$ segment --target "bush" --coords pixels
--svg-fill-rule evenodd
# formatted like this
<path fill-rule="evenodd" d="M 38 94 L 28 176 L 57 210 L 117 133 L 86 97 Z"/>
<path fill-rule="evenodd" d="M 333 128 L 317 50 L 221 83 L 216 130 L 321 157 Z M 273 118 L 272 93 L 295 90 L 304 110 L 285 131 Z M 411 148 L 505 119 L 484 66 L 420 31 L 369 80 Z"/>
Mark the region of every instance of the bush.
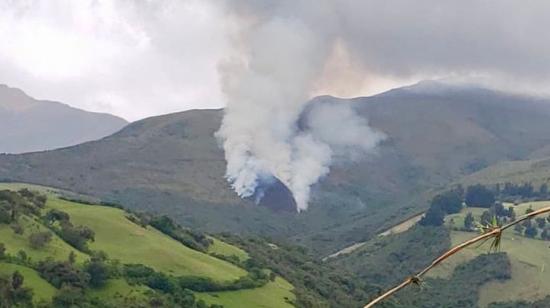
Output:
<path fill-rule="evenodd" d="M 493 219 L 493 215 L 488 211 L 484 211 L 481 216 L 480 219 L 480 223 L 485 226 L 488 225 L 490 225 Z"/>
<path fill-rule="evenodd" d="M 24 277 L 16 270 L 10 277 L 0 276 L 0 307 L 32 307 L 32 302 L 33 294 L 31 289 L 23 287 Z"/>
<path fill-rule="evenodd" d="M 125 264 L 124 267 L 124 275 L 128 278 L 133 281 L 137 280 L 144 279 L 152 275 L 155 271 L 151 268 L 141 264 Z"/>
<path fill-rule="evenodd" d="M 86 300 L 84 293 L 82 289 L 76 288 L 69 286 L 65 286 L 53 297 L 53 303 L 54 307 L 58 308 L 73 307 L 80 307 Z"/>
<path fill-rule="evenodd" d="M 74 265 L 68 262 L 61 262 L 49 260 L 39 262 L 37 269 L 40 274 L 40 276 L 48 281 L 57 288 L 61 288 L 63 286 L 69 286 L 73 288 L 83 289 L 87 287 L 90 280 L 90 275 L 74 266 Z"/>
<path fill-rule="evenodd" d="M 95 257 L 94 256 L 91 260 L 86 263 L 84 269 L 88 274 L 90 278 L 89 281 L 90 286 L 95 288 L 99 288 L 105 285 L 106 282 L 109 277 L 109 270 L 103 259 Z"/>
<path fill-rule="evenodd" d="M 546 219 L 541 217 L 537 218 L 535 220 L 537 224 L 540 229 L 544 229 L 546 225 Z"/>
<path fill-rule="evenodd" d="M 20 224 L 17 222 L 13 222 L 10 226 L 10 227 L 13 231 L 15 234 L 22 235 L 24 234 L 24 227 Z"/>
<path fill-rule="evenodd" d="M 76 227 L 71 224 L 67 222 L 68 223 L 63 223 L 59 235 L 62 239 L 75 248 L 82 251 L 86 252 L 88 251 L 87 242 L 90 241 L 94 241 L 95 237 L 94 231 L 89 228 L 85 226 L 76 226 Z"/>
<path fill-rule="evenodd" d="M 3 200 L 1 201 L 0 202 L 0 224 L 9 224 L 13 222 L 13 217 L 14 213 L 12 208 L 10 204 Z"/>
<path fill-rule="evenodd" d="M 429 209 L 424 216 L 420 221 L 419 224 L 425 226 L 439 226 L 443 225 L 445 213 L 440 209 L 441 208 L 437 206 L 435 207 L 430 207 Z"/>
<path fill-rule="evenodd" d="M 184 277 L 178 277 L 177 280 L 178 286 L 183 289 L 188 289 L 199 292 L 208 292 L 219 291 L 224 288 L 218 284 L 210 278 L 203 277 L 189 276 Z"/>
<path fill-rule="evenodd" d="M 471 214 L 473 213 L 468 213 L 465 218 L 464 221 L 464 227 L 468 230 L 472 230 L 474 227 L 475 220 L 473 215 Z"/>
<path fill-rule="evenodd" d="M 177 224 L 167 216 L 163 216 L 159 217 L 152 217 L 149 222 L 150 225 L 165 234 L 169 236 L 178 241 L 184 245 L 188 247 L 199 251 L 206 252 L 211 242 L 204 234 L 183 228 Z"/>
<path fill-rule="evenodd" d="M 45 232 L 39 232 L 33 233 L 29 236 L 30 246 L 34 249 L 39 249 L 44 247 L 47 243 L 51 241 L 52 237 L 52 236 L 51 232 L 47 231 L 43 231 Z"/>
<path fill-rule="evenodd" d="M 525 236 L 529 237 L 530 238 L 534 238 L 536 237 L 538 233 L 538 229 L 534 226 L 529 226 L 525 231 Z"/>
<path fill-rule="evenodd" d="M 437 195 L 433 198 L 431 203 L 431 207 L 437 207 L 441 208 L 444 212 L 448 214 L 452 214 L 460 212 L 462 208 L 462 196 L 460 192 L 456 190 L 451 190 L 441 194 Z"/>
<path fill-rule="evenodd" d="M 65 212 L 58 210 L 52 209 L 45 215 L 45 219 L 48 224 L 50 224 L 56 221 L 62 222 L 65 221 L 69 221 L 70 219 L 70 215 Z"/>
<path fill-rule="evenodd" d="M 469 186 L 467 189 L 465 199 L 465 203 L 470 207 L 479 207 L 488 208 L 492 206 L 495 202 L 495 197 L 494 193 L 483 185 L 477 184 L 479 185 Z"/>

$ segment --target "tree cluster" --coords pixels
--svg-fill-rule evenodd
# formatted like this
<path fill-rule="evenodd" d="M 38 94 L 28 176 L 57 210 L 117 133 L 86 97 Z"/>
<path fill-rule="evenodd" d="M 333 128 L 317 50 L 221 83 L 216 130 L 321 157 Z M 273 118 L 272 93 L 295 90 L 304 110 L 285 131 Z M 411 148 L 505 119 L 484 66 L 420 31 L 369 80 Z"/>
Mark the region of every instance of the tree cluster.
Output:
<path fill-rule="evenodd" d="M 75 226 L 71 223 L 69 215 L 62 211 L 52 209 L 47 213 L 43 219 L 45 223 L 51 229 L 66 242 L 75 248 L 86 253 L 90 251 L 88 247 L 87 243 L 95 240 L 95 234 L 93 230 L 85 226 Z"/>
<path fill-rule="evenodd" d="M 24 278 L 17 270 L 10 276 L 0 276 L 0 307 L 32 307 L 33 291 L 23 286 L 24 282 Z"/>
<path fill-rule="evenodd" d="M 461 188 L 457 188 L 440 194 L 435 196 L 431 201 L 429 209 L 419 223 L 425 226 L 439 226 L 443 224 L 445 215 L 452 214 L 460 212 L 463 206 L 463 201 L 462 196 L 463 192 Z"/>

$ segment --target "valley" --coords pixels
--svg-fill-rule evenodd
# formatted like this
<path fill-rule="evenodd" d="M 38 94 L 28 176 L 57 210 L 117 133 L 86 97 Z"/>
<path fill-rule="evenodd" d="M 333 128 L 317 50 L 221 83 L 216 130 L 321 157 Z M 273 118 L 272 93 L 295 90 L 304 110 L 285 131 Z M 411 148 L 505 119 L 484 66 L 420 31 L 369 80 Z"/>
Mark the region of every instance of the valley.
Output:
<path fill-rule="evenodd" d="M 154 117 L 131 123 L 119 132 L 103 139 L 53 151 L 15 155 L 0 155 L 0 180 L 40 184 L 90 196 L 100 201 L 124 204 L 129 209 L 168 215 L 187 227 L 212 233 L 226 232 L 267 236 L 291 241 L 326 256 L 355 243 L 366 241 L 403 220 L 426 209 L 426 203 L 437 190 L 466 176 L 500 162 L 529 158 L 532 152 L 541 150 L 550 143 L 550 109 L 544 100 L 474 87 L 448 87 L 435 82 L 425 82 L 413 86 L 395 89 L 375 96 L 344 99 L 324 96 L 313 99 L 310 103 L 349 104 L 375 128 L 388 136 L 375 153 L 357 161 L 339 162 L 332 167 L 329 174 L 313 187 L 310 208 L 299 215 L 292 210 L 276 211 L 239 198 L 231 189 L 224 177 L 226 165 L 224 154 L 213 134 L 219 129 L 223 110 L 196 110 Z"/>
<path fill-rule="evenodd" d="M 466 207 L 460 213 L 448 214 L 441 226 L 422 225 L 423 216 L 435 196 L 460 186 L 465 190 L 477 184 L 504 188 L 505 184 L 517 190 L 530 183 L 532 196 L 500 196 L 506 207 L 513 206 L 519 215 L 529 207 L 536 208 L 547 204 L 536 193 L 541 185 L 549 182 L 546 153 L 549 144 L 550 110 L 545 101 L 477 88 L 454 88 L 450 91 L 434 82 L 432 90 L 425 92 L 423 84 L 397 89 L 371 97 L 344 100 L 331 97 L 317 97 L 309 103 L 348 104 L 388 136 L 375 153 L 362 159 L 336 163 L 321 181 L 312 187 L 312 198 L 309 210 L 297 213 L 288 197 L 288 189 L 281 184 L 267 202 L 256 204 L 250 199 L 241 199 L 233 192 L 224 178 L 225 158 L 214 136 L 222 117 L 222 110 L 197 110 L 154 117 L 135 122 L 106 138 L 52 151 L 0 156 L 0 190 L 19 191 L 26 188 L 48 197 L 44 208 L 37 212 L 19 215 L 16 229 L 10 224 L 0 224 L 0 243 L 4 244 L 8 260 L 0 260 L 0 271 L 7 277 L 17 269 L 25 277 L 26 287 L 39 290 L 32 299 L 36 302 L 71 296 L 59 285 L 54 285 L 39 265 L 50 257 L 57 267 L 73 259 L 71 267 L 85 269 L 100 255 L 105 255 L 110 275 L 101 287 L 86 286 L 79 297 L 91 302 L 101 300 L 103 305 L 127 305 L 138 307 L 153 300 L 163 301 L 167 306 L 183 300 L 194 306 L 253 307 L 357 307 L 409 274 L 422 267 L 445 249 L 476 234 L 460 228 L 469 212 L 479 221 L 485 209 Z M 524 301 L 547 301 L 548 245 L 541 238 L 532 239 L 510 233 L 503 238 L 501 254 L 487 255 L 487 246 L 465 251 L 435 270 L 426 280 L 426 286 L 438 286 L 441 292 L 419 292 L 412 287 L 385 304 L 389 307 L 416 307 L 422 304 L 494 307 Z M 29 235 L 49 233 L 52 237 L 39 249 L 31 247 Z M 71 242 L 62 232 L 93 233 L 93 240 Z M 70 225 L 59 217 L 49 222 L 45 219 L 52 210 L 70 216 Z M 501 119 L 514 119 L 515 126 L 507 126 L 493 119 L 495 113 Z M 510 290 L 503 297 L 499 291 L 503 288 Z M 464 290 L 452 293 L 457 284 Z"/>

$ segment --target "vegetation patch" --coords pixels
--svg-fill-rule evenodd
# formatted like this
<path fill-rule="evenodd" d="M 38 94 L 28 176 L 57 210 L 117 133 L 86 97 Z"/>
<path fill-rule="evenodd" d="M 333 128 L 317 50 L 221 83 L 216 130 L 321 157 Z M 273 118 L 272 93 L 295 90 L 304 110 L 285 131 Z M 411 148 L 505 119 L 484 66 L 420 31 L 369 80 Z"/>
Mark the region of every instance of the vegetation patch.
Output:
<path fill-rule="evenodd" d="M 268 283 L 264 286 L 257 289 L 249 290 L 243 290 L 228 292 L 194 293 L 200 299 L 209 304 L 214 304 L 221 305 L 225 308 L 257 307 L 274 308 L 286 308 L 295 307 L 291 304 L 295 302 L 295 296 L 292 291 L 293 290 L 293 286 L 283 279 L 278 277 L 273 281 Z"/>

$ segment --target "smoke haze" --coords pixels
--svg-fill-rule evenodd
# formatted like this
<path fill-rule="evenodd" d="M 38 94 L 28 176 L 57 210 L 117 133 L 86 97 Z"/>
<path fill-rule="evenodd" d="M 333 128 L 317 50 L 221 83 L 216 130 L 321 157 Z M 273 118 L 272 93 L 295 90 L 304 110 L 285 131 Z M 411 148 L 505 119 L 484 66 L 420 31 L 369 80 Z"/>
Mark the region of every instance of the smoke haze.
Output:
<path fill-rule="evenodd" d="M 377 1 L 373 0 L 170 0 L 148 1 L 122 0 L 72 0 L 28 1 L 0 0 L 0 33 L 4 39 L 0 47 L 0 82 L 24 89 L 32 96 L 63 101 L 75 106 L 96 111 L 111 112 L 131 120 L 153 115 L 196 108 L 228 107 L 218 135 L 226 152 L 228 164 L 227 177 L 240 196 L 253 196 L 258 183 L 274 175 L 292 190 L 302 209 L 306 208 L 310 186 L 327 173 L 335 158 L 364 155 L 372 150 L 382 135 L 369 129 L 364 119 L 349 120 L 354 116 L 353 109 L 339 112 L 332 110 L 333 121 L 303 128 L 298 125 L 306 113 L 315 111 L 305 106 L 311 97 L 323 94 L 350 96 L 367 95 L 422 80 L 443 78 L 481 84 L 498 89 L 547 96 L 550 92 L 550 40 L 546 39 L 550 21 L 550 2 L 531 0 L 476 1 L 398 0 Z M 339 145 L 327 134 L 342 131 L 356 132 L 347 137 L 337 134 Z"/>
<path fill-rule="evenodd" d="M 238 28 L 239 48 L 237 55 L 220 66 L 222 77 L 222 87 L 227 103 L 224 119 L 218 135 L 223 144 L 228 165 L 226 177 L 240 197 L 252 197 L 263 178 L 276 177 L 292 191 L 299 211 L 307 209 L 311 185 L 327 174 L 335 153 L 350 150 L 370 151 L 383 136 L 370 129 L 365 119 L 358 117 L 349 106 L 325 105 L 312 107 L 307 114 L 303 114 L 306 106 L 333 48 L 334 37 L 318 30 L 307 20 L 284 15 L 257 16 L 250 21 L 241 15 L 242 28 Z M 299 130 L 298 123 L 303 115 L 308 126 Z M 277 12 L 279 5 L 275 5 L 270 12 Z"/>

